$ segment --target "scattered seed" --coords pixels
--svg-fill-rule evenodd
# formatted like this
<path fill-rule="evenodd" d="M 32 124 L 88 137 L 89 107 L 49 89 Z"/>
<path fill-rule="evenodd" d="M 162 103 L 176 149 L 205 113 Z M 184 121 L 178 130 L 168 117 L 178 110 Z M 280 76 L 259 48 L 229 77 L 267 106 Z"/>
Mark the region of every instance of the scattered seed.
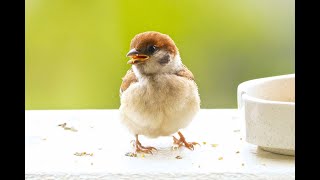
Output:
<path fill-rule="evenodd" d="M 240 132 L 240 130 L 238 129 L 236 130 L 232 131 L 234 132 Z"/>
<path fill-rule="evenodd" d="M 207 142 L 203 142 L 204 146 L 206 143 Z"/>
<path fill-rule="evenodd" d="M 182 157 L 181 156 L 177 156 L 174 158 L 178 159 L 182 159 Z"/>
<path fill-rule="evenodd" d="M 64 123 L 62 124 L 57 125 L 60 126 L 63 128 L 65 129 L 63 130 L 69 130 L 75 132 L 79 131 L 77 130 L 73 127 L 66 127 L 66 123 Z"/>
<path fill-rule="evenodd" d="M 242 138 L 239 139 L 242 140 Z"/>
<path fill-rule="evenodd" d="M 266 166 L 266 164 L 261 164 L 264 166 Z"/>
<path fill-rule="evenodd" d="M 77 130 L 73 127 L 71 127 L 70 130 L 74 132 L 75 132 L 79 131 Z"/>
<path fill-rule="evenodd" d="M 66 123 L 61 124 L 57 125 L 60 126 L 64 128 L 66 125 Z"/>
<path fill-rule="evenodd" d="M 135 153 L 129 152 L 124 155 L 126 156 L 133 157 L 137 157 L 137 154 Z"/>
<path fill-rule="evenodd" d="M 43 138 L 42 140 L 47 140 L 47 138 Z"/>
<path fill-rule="evenodd" d="M 93 165 L 93 163 L 90 164 Z"/>
<path fill-rule="evenodd" d="M 200 168 L 200 165 L 198 165 L 198 168 Z"/>
<path fill-rule="evenodd" d="M 244 163 L 240 164 L 243 166 L 244 166 Z"/>
<path fill-rule="evenodd" d="M 217 147 L 219 145 L 217 144 L 211 144 L 212 147 Z"/>
<path fill-rule="evenodd" d="M 74 152 L 74 155 L 79 156 L 83 156 L 88 155 L 89 156 L 93 156 L 93 153 L 80 152 L 76 152 L 75 154 Z"/>
<path fill-rule="evenodd" d="M 145 154 L 142 154 L 141 157 L 144 158 L 145 156 Z"/>
<path fill-rule="evenodd" d="M 241 153 L 238 151 L 236 151 L 236 153 Z"/>
<path fill-rule="evenodd" d="M 218 160 L 223 160 L 223 157 L 219 157 Z"/>

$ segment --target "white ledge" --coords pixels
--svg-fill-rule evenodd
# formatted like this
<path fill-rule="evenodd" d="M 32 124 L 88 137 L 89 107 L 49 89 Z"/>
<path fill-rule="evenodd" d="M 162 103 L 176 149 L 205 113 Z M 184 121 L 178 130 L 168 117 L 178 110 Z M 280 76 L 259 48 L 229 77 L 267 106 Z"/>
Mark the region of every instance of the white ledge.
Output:
<path fill-rule="evenodd" d="M 294 157 L 275 154 L 261 150 L 254 145 L 245 142 L 243 119 L 239 118 L 237 109 L 202 109 L 187 129 L 182 130 L 187 140 L 199 142 L 202 146 L 196 146 L 194 152 L 182 147 L 177 150 L 172 150 L 172 137 L 162 137 L 155 139 L 149 139 L 141 136 L 140 140 L 144 146 L 155 146 L 159 150 L 152 155 L 144 155 L 140 154 L 136 157 L 125 156 L 126 152 L 133 151 L 130 142 L 133 138 L 119 122 L 117 110 L 26 110 L 25 145 L 25 179 L 32 179 L 148 179 L 152 178 L 163 179 L 279 179 L 295 179 L 295 162 Z M 58 125 L 64 123 L 69 127 L 74 127 L 77 131 L 66 130 Z M 80 156 L 73 155 L 77 152 L 93 153 L 92 155 Z M 182 159 L 175 158 L 180 155 Z M 218 144 L 213 148 L 212 144 Z M 219 160 L 220 156 L 224 159 Z"/>

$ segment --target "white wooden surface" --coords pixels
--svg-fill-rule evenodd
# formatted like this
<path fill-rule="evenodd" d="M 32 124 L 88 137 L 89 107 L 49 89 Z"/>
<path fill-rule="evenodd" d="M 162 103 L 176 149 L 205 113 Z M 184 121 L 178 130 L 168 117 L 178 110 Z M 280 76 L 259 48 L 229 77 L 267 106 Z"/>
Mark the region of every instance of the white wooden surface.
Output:
<path fill-rule="evenodd" d="M 237 109 L 218 109 L 212 110 L 202 109 L 187 129 L 182 130 L 187 140 L 199 142 L 202 146 L 196 146 L 194 152 L 182 147 L 177 150 L 172 150 L 172 137 L 162 137 L 155 139 L 149 139 L 141 136 L 142 145 L 155 147 L 159 150 L 152 155 L 140 154 L 136 157 L 129 157 L 124 154 L 133 150 L 130 141 L 134 139 L 119 122 L 117 110 L 26 110 L 25 145 L 25 179 L 148 179 L 152 178 L 161 179 L 279 179 L 295 179 L 295 162 L 294 157 L 274 154 L 265 151 L 245 142 L 243 119 L 239 115 Z M 57 124 L 64 124 L 68 127 L 76 128 L 76 132 L 64 129 Z M 73 155 L 77 152 L 93 153 L 92 155 L 80 156 Z M 182 159 L 175 158 L 180 155 Z M 212 144 L 218 144 L 213 148 Z"/>

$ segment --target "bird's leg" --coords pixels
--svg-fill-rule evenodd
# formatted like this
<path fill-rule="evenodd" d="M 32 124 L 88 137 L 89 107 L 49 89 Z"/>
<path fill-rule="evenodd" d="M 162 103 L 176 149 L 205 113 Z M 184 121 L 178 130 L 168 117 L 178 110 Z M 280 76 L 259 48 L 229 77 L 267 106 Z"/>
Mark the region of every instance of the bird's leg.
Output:
<path fill-rule="evenodd" d="M 185 138 L 181 132 L 179 131 L 178 130 L 178 134 L 180 137 L 178 140 L 177 138 L 173 136 L 174 145 L 175 144 L 179 146 L 177 147 L 180 147 L 184 145 L 186 147 L 191 150 L 194 150 L 194 145 L 200 145 L 199 143 L 195 142 L 186 142 Z"/>
<path fill-rule="evenodd" d="M 157 149 L 153 147 L 150 146 L 146 147 L 142 146 L 138 138 L 138 136 L 136 133 L 135 137 L 136 139 L 137 140 L 133 141 L 135 149 L 135 153 L 141 152 L 149 154 L 152 154 L 152 150 L 156 150 L 157 152 Z"/>

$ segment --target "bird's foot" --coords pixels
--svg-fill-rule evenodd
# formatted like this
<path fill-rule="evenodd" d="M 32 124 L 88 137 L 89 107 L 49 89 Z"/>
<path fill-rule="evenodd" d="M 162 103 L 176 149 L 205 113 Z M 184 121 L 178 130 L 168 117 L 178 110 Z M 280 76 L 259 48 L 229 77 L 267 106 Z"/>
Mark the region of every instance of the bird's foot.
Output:
<path fill-rule="evenodd" d="M 178 148 L 182 146 L 184 146 L 189 149 L 192 150 L 194 150 L 194 146 L 196 145 L 200 145 L 199 143 L 195 142 L 186 142 L 185 138 L 180 131 L 178 133 L 180 137 L 180 139 L 177 139 L 177 138 L 173 136 L 174 145 L 178 146 Z"/>
<path fill-rule="evenodd" d="M 132 142 L 133 142 L 135 149 L 135 153 L 139 153 L 140 152 L 148 154 L 153 154 L 152 151 L 153 150 L 157 151 L 157 149 L 153 147 L 149 146 L 146 147 L 141 145 L 142 144 L 138 141 L 133 140 Z"/>

